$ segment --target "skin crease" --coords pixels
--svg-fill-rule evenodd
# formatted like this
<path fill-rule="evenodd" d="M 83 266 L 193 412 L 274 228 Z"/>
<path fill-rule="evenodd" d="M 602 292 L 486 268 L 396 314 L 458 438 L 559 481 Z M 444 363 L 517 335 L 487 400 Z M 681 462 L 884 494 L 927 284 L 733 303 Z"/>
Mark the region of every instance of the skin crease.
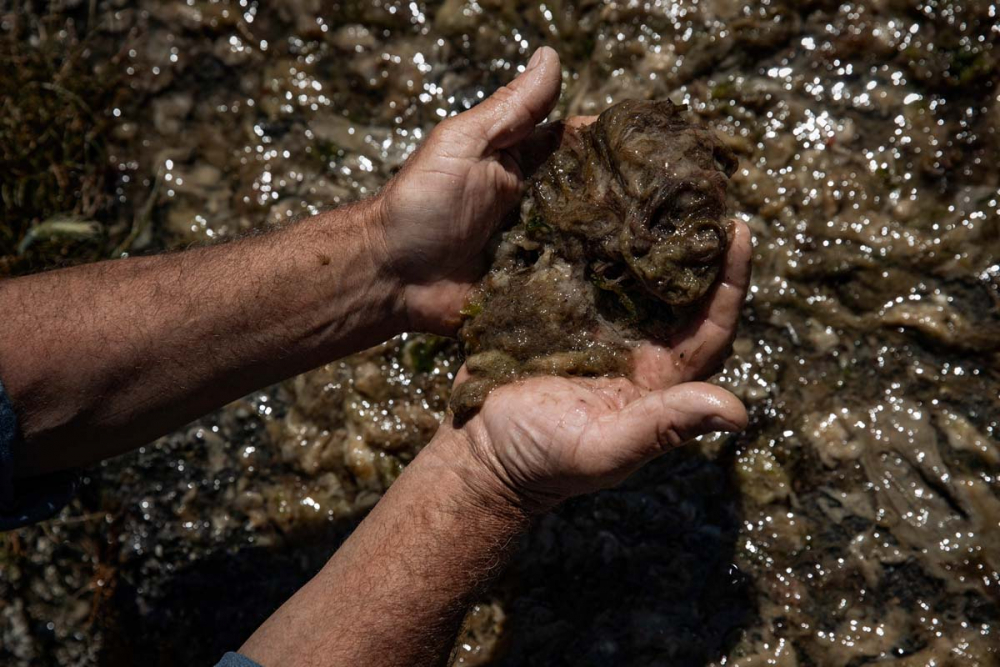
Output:
<path fill-rule="evenodd" d="M 485 267 L 484 246 L 523 191 L 526 175 L 559 141 L 552 126 L 539 126 L 558 101 L 561 69 L 556 52 L 543 47 L 518 78 L 473 109 L 440 124 L 377 198 L 315 217 L 280 230 L 218 246 L 153 257 L 117 260 L 0 282 L 0 374 L 18 415 L 24 441 L 15 453 L 15 473 L 23 478 L 87 464 L 130 450 L 240 396 L 409 330 L 454 333 L 466 294 Z M 497 389 L 477 416 L 459 429 L 446 423 L 325 567 L 250 638 L 241 651 L 264 665 L 423 665 L 444 663 L 467 604 L 501 567 L 532 516 L 571 496 L 612 485 L 657 455 L 705 432 L 742 429 L 748 417 L 738 399 L 720 388 L 698 382 L 712 373 L 728 352 L 749 278 L 750 236 L 746 226 L 738 223 L 723 275 L 701 318 L 664 348 L 646 344 L 637 350 L 636 374 L 632 381 L 536 378 Z"/>

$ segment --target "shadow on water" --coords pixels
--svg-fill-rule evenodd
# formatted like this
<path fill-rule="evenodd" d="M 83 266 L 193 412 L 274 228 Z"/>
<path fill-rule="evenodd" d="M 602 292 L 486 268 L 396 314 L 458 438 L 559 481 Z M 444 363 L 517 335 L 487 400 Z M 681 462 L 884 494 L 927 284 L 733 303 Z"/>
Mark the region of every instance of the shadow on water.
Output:
<path fill-rule="evenodd" d="M 179 665 L 213 665 L 226 651 L 235 651 L 265 619 L 318 571 L 355 526 L 357 522 L 345 521 L 321 536 L 312 536 L 308 542 L 290 541 L 279 548 L 251 547 L 230 553 L 218 552 L 166 577 L 158 591 L 140 591 L 125 581 L 142 581 L 141 575 L 123 577 L 116 591 L 116 600 L 107 606 L 118 616 L 103 620 L 108 630 L 100 664 L 115 667 L 137 665 L 152 667 Z"/>
<path fill-rule="evenodd" d="M 647 467 L 619 488 L 577 499 L 542 519 L 525 539 L 511 566 L 494 588 L 508 616 L 497 665 L 704 665 L 722 656 L 756 615 L 751 585 L 733 564 L 740 519 L 739 497 L 730 473 L 732 466 L 726 455 L 713 462 L 694 451 L 678 451 Z M 316 572 L 354 525 L 346 521 L 325 535 L 275 548 L 248 548 L 203 559 L 165 579 L 160 590 L 139 592 L 124 581 L 144 581 L 141 576 L 126 576 L 116 592 L 118 617 L 105 619 L 109 627 L 102 665 L 213 664 L 226 650 L 234 650 L 276 608 Z"/>
<path fill-rule="evenodd" d="M 751 585 L 733 565 L 740 520 L 740 505 L 727 454 L 714 462 L 691 450 L 679 450 L 646 467 L 621 487 L 573 501 L 541 521 L 526 542 L 502 584 L 513 601 L 505 606 L 509 617 L 506 652 L 496 665 L 650 665 L 699 666 L 721 657 L 755 615 Z"/>

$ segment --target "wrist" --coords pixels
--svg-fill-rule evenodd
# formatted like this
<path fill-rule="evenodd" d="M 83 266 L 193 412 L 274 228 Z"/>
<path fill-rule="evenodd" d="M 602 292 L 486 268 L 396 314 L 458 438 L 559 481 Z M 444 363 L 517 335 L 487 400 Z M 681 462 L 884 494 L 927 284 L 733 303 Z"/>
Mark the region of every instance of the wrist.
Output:
<path fill-rule="evenodd" d="M 400 332 L 423 332 L 454 336 L 461 323 L 461 310 L 471 286 L 470 276 L 441 273 L 439 257 L 427 257 L 419 244 L 421 237 L 420 224 L 412 220 L 404 224 L 393 216 L 405 215 L 406 208 L 398 202 L 398 186 L 394 179 L 378 194 L 364 202 L 367 208 L 366 241 L 374 260 L 392 285 L 396 299 L 394 312 Z"/>
<path fill-rule="evenodd" d="M 548 508 L 540 508 L 526 498 L 507 482 L 487 448 L 483 448 L 460 429 L 455 429 L 446 423 L 439 430 L 435 436 L 410 467 L 418 466 L 429 473 L 437 480 L 452 480 L 448 486 L 452 504 L 464 514 L 476 516 L 485 522 L 527 524 L 533 516 Z"/>
<path fill-rule="evenodd" d="M 447 421 L 439 430 L 432 441 L 425 449 L 421 456 L 426 455 L 428 465 L 434 465 L 441 469 L 446 469 L 461 482 L 464 488 L 459 500 L 469 508 L 496 516 L 529 520 L 550 510 L 565 498 L 529 491 L 514 481 L 484 434 L 471 432 L 475 430 L 472 424 L 456 429 Z"/>
<path fill-rule="evenodd" d="M 427 330 L 420 321 L 415 321 L 410 307 L 411 295 L 415 287 L 403 268 L 404 259 L 393 252 L 393 245 L 390 241 L 390 230 L 392 226 L 390 201 L 394 184 L 390 181 L 386 188 L 374 196 L 362 202 L 365 208 L 364 216 L 365 242 L 377 272 L 387 284 L 394 297 L 391 307 L 392 322 L 398 333 Z"/>
<path fill-rule="evenodd" d="M 352 209 L 356 208 L 360 223 L 363 251 L 371 268 L 374 283 L 378 286 L 376 290 L 384 295 L 382 302 L 383 315 L 390 337 L 411 330 L 406 310 L 406 286 L 396 269 L 396 263 L 390 253 L 387 240 L 388 212 L 384 193 L 380 193 L 351 205 Z"/>

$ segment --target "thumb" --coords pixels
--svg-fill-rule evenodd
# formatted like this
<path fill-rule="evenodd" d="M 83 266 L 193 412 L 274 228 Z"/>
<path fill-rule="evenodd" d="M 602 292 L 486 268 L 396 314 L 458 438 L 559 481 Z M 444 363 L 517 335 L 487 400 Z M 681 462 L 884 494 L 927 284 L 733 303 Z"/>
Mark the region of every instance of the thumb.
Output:
<path fill-rule="evenodd" d="M 621 469 L 632 470 L 664 453 L 680 446 L 698 436 L 715 431 L 738 432 L 746 427 L 748 420 L 746 409 L 738 398 L 728 391 L 712 384 L 691 382 L 679 385 L 666 390 L 653 392 L 629 404 L 617 413 L 607 415 L 594 425 L 599 429 L 590 435 L 595 439 L 591 446 L 602 451 L 608 462 Z"/>
<path fill-rule="evenodd" d="M 527 138 L 538 124 L 545 119 L 554 107 L 560 94 L 561 70 L 559 55 L 551 47 L 541 47 L 533 55 L 526 69 L 509 84 L 499 89 L 480 104 L 455 118 L 456 124 L 461 123 L 461 131 L 481 138 L 484 143 L 484 149 L 503 150 Z"/>

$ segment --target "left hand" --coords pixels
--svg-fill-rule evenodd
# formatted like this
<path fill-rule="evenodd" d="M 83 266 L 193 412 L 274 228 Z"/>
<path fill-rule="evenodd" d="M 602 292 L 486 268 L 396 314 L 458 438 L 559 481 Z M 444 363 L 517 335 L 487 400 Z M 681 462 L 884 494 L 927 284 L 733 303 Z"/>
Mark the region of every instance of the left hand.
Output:
<path fill-rule="evenodd" d="M 552 110 L 560 94 L 561 68 L 557 53 L 544 46 L 535 53 L 524 72 L 474 108 L 440 123 L 380 194 L 377 203 L 376 244 L 384 254 L 384 260 L 402 286 L 407 330 L 454 334 L 467 293 L 487 268 L 484 250 L 491 236 L 498 230 L 506 214 L 520 201 L 530 171 L 558 146 L 559 126 L 536 127 Z"/>

